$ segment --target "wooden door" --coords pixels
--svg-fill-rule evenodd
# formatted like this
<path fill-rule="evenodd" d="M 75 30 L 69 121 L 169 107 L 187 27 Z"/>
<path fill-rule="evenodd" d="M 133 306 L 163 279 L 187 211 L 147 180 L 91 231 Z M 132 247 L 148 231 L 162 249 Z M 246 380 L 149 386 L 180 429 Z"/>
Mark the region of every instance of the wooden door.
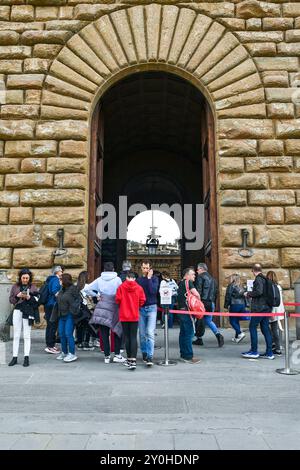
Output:
<path fill-rule="evenodd" d="M 202 121 L 203 122 L 201 135 L 202 155 L 203 190 L 203 196 L 205 217 L 204 238 L 204 259 L 209 271 L 218 282 L 219 278 L 218 253 L 218 237 L 217 214 L 216 185 L 215 145 L 214 119 L 208 103 L 205 101 L 205 108 Z"/>
<path fill-rule="evenodd" d="M 92 280 L 99 276 L 101 269 L 101 240 L 97 238 L 96 228 L 99 221 L 100 220 L 96 213 L 98 207 L 103 201 L 103 168 L 104 146 L 104 127 L 103 112 L 101 102 L 99 102 L 94 112 L 92 121 L 91 150 L 90 171 L 89 204 L 88 258 L 88 265 L 89 279 Z"/>

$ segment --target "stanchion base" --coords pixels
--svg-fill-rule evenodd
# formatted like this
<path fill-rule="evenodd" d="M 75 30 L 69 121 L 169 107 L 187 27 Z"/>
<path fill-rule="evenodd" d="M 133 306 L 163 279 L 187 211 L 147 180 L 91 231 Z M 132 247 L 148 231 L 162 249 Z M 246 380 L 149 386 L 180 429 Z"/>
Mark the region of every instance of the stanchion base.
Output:
<path fill-rule="evenodd" d="M 157 365 L 162 366 L 168 366 L 177 365 L 177 361 L 172 360 L 168 360 L 167 363 L 164 359 L 164 361 L 159 361 L 157 364 Z"/>
<path fill-rule="evenodd" d="M 289 369 L 283 368 L 281 369 L 276 369 L 276 372 L 280 374 L 289 375 L 296 375 L 300 374 L 300 371 L 295 370 L 293 369 Z"/>

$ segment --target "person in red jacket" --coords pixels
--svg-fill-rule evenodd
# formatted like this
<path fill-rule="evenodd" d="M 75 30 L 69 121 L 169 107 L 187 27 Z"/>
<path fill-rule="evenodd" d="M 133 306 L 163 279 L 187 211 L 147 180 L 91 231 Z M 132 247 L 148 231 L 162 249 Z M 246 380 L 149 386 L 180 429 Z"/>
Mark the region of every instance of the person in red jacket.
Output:
<path fill-rule="evenodd" d="M 127 360 L 124 364 L 130 370 L 136 369 L 137 343 L 137 335 L 139 316 L 139 308 L 145 303 L 146 299 L 143 288 L 135 281 L 135 273 L 129 271 L 126 276 L 126 280 L 117 289 L 115 301 L 119 304 L 119 319 L 122 325 L 127 356 Z"/>

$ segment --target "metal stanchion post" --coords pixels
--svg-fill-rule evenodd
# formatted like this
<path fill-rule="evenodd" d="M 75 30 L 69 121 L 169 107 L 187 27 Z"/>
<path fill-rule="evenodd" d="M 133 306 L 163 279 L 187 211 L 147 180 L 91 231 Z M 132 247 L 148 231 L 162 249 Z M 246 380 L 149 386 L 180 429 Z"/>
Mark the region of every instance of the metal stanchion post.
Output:
<path fill-rule="evenodd" d="M 177 364 L 177 362 L 173 360 L 169 360 L 169 330 L 168 325 L 169 311 L 169 307 L 165 305 L 164 310 L 164 341 L 165 359 L 162 361 L 158 362 L 158 365 L 164 366 L 175 365 Z"/>
<path fill-rule="evenodd" d="M 299 371 L 290 368 L 290 364 L 289 343 L 289 315 L 286 311 L 284 315 L 285 341 L 285 367 L 281 369 L 276 369 L 276 372 L 281 374 L 288 375 L 296 375 L 300 373 Z"/>

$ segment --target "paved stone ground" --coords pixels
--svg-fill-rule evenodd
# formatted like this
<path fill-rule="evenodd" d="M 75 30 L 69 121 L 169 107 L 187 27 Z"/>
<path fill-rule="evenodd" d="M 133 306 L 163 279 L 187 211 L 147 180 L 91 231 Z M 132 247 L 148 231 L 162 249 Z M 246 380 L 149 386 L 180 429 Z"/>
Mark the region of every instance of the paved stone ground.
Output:
<path fill-rule="evenodd" d="M 261 359 L 251 361 L 240 358 L 240 352 L 249 349 L 249 336 L 239 345 L 231 343 L 232 330 L 224 330 L 226 343 L 223 349 L 218 349 L 213 335 L 207 330 L 205 337 L 205 347 L 195 347 L 195 351 L 202 359 L 201 364 L 191 365 L 180 362 L 175 366 L 167 368 L 155 365 L 150 371 L 140 362 L 136 371 L 130 372 L 120 364 L 104 365 L 101 352 L 79 352 L 79 361 L 68 364 L 55 360 L 55 356 L 44 353 L 43 331 L 33 331 L 31 366 L 26 369 L 21 364 L 11 368 L 6 365 L 0 365 L 0 449 L 92 449 L 101 450 L 200 449 L 300 449 L 300 428 L 299 424 L 300 402 L 300 376 L 285 376 L 275 373 L 275 369 L 284 365 L 284 358 L 269 361 Z M 170 358 L 178 358 L 178 329 L 173 329 L 170 338 Z M 163 330 L 157 329 L 157 345 L 163 345 Z M 156 359 L 163 358 L 163 349 L 157 349 Z M 6 344 L 8 360 L 11 354 L 11 342 Z"/>

